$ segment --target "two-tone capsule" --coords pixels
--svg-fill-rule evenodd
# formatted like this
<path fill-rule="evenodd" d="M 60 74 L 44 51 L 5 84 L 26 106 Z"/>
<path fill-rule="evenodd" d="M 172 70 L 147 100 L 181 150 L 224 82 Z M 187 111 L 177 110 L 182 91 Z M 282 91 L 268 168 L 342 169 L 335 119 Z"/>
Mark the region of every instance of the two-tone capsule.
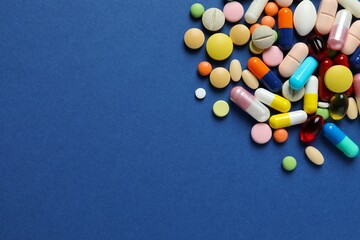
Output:
<path fill-rule="evenodd" d="M 242 109 L 259 122 L 264 122 L 268 120 L 270 116 L 270 112 L 268 108 L 264 105 L 253 95 L 247 91 L 242 87 L 238 86 L 235 86 L 231 91 L 230 95 L 230 99 L 238 106 Z"/>
<path fill-rule="evenodd" d="M 293 45 L 293 35 L 294 37 L 293 30 L 293 14 L 290 8 L 281 8 L 279 12 L 278 13 L 278 32 L 279 34 L 278 39 L 278 43 L 280 48 L 285 51 L 290 49 Z"/>
<path fill-rule="evenodd" d="M 270 126 L 274 129 L 289 127 L 295 125 L 301 124 L 305 122 L 306 121 L 308 116 L 307 115 L 305 111 L 301 110 L 296 110 L 298 111 L 294 111 L 286 113 L 277 114 L 270 117 L 269 122 Z"/>
<path fill-rule="evenodd" d="M 330 49 L 337 51 L 342 49 L 345 43 L 349 29 L 352 19 L 352 15 L 348 10 L 344 9 L 343 9 L 339 11 L 338 11 L 336 15 L 334 23 L 332 27 L 329 35 L 328 42 L 327 42 Z"/>
<path fill-rule="evenodd" d="M 258 88 L 255 92 L 255 97 L 261 102 L 270 107 L 280 112 L 287 112 L 290 110 L 291 106 L 291 105 L 290 101 L 284 98 L 279 95 L 273 93 L 263 88 Z"/>
<path fill-rule="evenodd" d="M 355 143 L 339 128 L 334 124 L 332 123 L 326 123 L 323 128 L 323 133 L 326 138 L 331 142 L 348 157 L 352 158 L 356 157 L 359 153 L 359 148 L 356 143 Z"/>
<path fill-rule="evenodd" d="M 304 111 L 309 114 L 312 114 L 316 112 L 317 111 L 318 103 L 318 80 L 316 76 L 312 75 L 309 79 L 305 86 L 304 102 L 303 107 Z"/>
<path fill-rule="evenodd" d="M 270 70 L 262 60 L 257 57 L 251 57 L 248 61 L 248 68 L 259 80 L 259 81 L 263 83 L 266 88 L 273 92 L 278 92 L 282 87 L 282 83 L 280 79 Z"/>
<path fill-rule="evenodd" d="M 302 88 L 306 84 L 310 77 L 318 66 L 318 63 L 313 57 L 309 56 L 301 63 L 299 67 L 292 76 L 291 76 L 289 81 L 290 85 L 294 90 L 298 90 Z"/>

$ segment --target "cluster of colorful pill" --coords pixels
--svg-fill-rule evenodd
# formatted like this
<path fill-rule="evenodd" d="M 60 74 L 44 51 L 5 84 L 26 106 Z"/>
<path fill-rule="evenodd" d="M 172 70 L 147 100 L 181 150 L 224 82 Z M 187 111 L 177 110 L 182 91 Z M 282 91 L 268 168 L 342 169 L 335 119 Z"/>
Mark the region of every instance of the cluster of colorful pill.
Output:
<path fill-rule="evenodd" d="M 212 33 L 206 42 L 206 51 L 209 57 L 216 61 L 227 60 L 233 53 L 234 45 L 241 46 L 248 43 L 250 52 L 256 55 L 262 54 L 261 58 L 254 56 L 247 60 L 247 69 L 242 68 L 240 61 L 233 59 L 228 69 L 221 67 L 212 68 L 210 62 L 201 62 L 198 67 L 198 71 L 201 76 L 209 76 L 211 85 L 216 88 L 226 88 L 231 80 L 235 82 L 241 81 L 252 90 L 256 90 L 253 94 L 241 86 L 234 86 L 230 93 L 230 100 L 259 122 L 251 129 L 251 138 L 258 144 L 265 144 L 273 137 L 276 142 L 283 143 L 288 139 L 287 127 L 301 124 L 300 133 L 300 140 L 307 143 L 313 142 L 321 132 L 327 138 L 348 157 L 353 158 L 359 154 L 359 147 L 333 123 L 325 123 L 326 120 L 338 121 L 346 116 L 353 121 L 358 117 L 360 110 L 360 22 L 360 2 L 352 0 L 321 0 L 318 11 L 310 0 L 304 0 L 297 4 L 294 11 L 290 10 L 293 0 L 276 0 L 272 3 L 267 0 L 253 0 L 247 10 L 238 1 L 228 1 L 222 10 L 215 8 L 204 9 L 198 2 L 191 7 L 190 12 L 194 18 L 201 18 L 204 28 Z M 200 49 L 205 44 L 205 36 L 201 29 L 191 28 L 184 35 L 185 45 L 192 49 Z M 315 148 L 308 146 L 305 151 L 310 161 L 317 165 L 322 165 L 324 161 L 322 154 Z M 213 111 L 216 116 L 223 117 L 229 113 L 229 105 L 222 99 L 213 104 Z M 219 32 L 226 22 L 236 23 L 231 29 L 229 35 Z M 303 99 L 303 110 L 291 110 L 291 102 L 296 102 Z M 283 161 L 284 168 L 293 170 L 296 166 L 292 158 Z M 295 43 L 295 34 L 307 39 L 303 42 Z M 245 24 L 239 23 L 243 16 L 246 23 L 252 25 L 248 28 Z M 291 162 L 291 167 L 285 167 L 284 162 Z M 273 29 L 276 23 L 277 18 L 277 32 Z M 205 97 L 202 91 L 197 93 L 202 93 L 199 99 Z M 276 66 L 278 71 L 271 70 Z M 265 88 L 259 88 L 261 84 Z"/>

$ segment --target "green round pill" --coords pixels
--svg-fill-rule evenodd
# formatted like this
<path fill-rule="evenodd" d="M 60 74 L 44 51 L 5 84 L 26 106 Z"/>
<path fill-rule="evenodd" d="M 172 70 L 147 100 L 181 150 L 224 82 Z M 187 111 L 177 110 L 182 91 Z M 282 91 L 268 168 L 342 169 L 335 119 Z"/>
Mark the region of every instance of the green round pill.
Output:
<path fill-rule="evenodd" d="M 203 5 L 199 3 L 195 3 L 191 6 L 190 10 L 190 14 L 191 12 L 192 17 L 197 18 L 203 17 L 202 16 L 205 10 Z"/>
<path fill-rule="evenodd" d="M 327 120 L 329 117 L 329 110 L 324 108 L 318 108 L 316 112 L 316 114 L 321 116 L 325 119 L 323 120 Z"/>
<path fill-rule="evenodd" d="M 293 171 L 296 167 L 297 163 L 295 158 L 291 156 L 287 156 L 283 159 L 282 164 L 283 168 L 287 171 Z"/>

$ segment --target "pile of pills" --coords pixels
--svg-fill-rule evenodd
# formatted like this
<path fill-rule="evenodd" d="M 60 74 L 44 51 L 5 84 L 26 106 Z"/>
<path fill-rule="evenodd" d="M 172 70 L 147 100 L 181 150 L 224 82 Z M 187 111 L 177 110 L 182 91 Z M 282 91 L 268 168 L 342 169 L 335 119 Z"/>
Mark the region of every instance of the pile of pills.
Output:
<path fill-rule="evenodd" d="M 222 9 L 212 8 L 205 9 L 201 3 L 196 3 L 191 6 L 190 13 L 193 18 L 201 20 L 204 29 L 192 28 L 187 31 L 184 36 L 185 45 L 191 49 L 199 49 L 205 44 L 206 52 L 211 59 L 221 62 L 229 58 L 232 54 L 234 46 L 248 45 L 250 52 L 254 55 L 247 60 L 247 69 L 243 69 L 241 62 L 235 58 L 230 63 L 229 68 L 221 67 L 213 68 L 210 62 L 202 61 L 197 67 L 199 75 L 209 78 L 211 84 L 214 88 L 225 89 L 231 81 L 244 83 L 231 88 L 230 100 L 247 113 L 257 122 L 250 131 L 251 137 L 256 144 L 265 144 L 273 138 L 279 144 L 286 142 L 289 136 L 286 128 L 300 124 L 300 140 L 305 143 L 312 143 L 321 133 L 348 158 L 355 158 L 359 153 L 359 146 L 352 140 L 337 126 L 336 122 L 346 117 L 353 120 L 358 117 L 360 109 L 360 33 L 360 2 L 356 0 L 321 0 L 317 10 L 311 0 L 304 0 L 299 3 L 293 3 L 293 0 L 276 0 L 272 3 L 268 0 L 253 0 L 247 10 L 237 1 L 228 1 Z M 321 165 L 325 162 L 323 154 L 313 146 L 307 146 L 304 151 L 309 160 L 316 165 Z M 225 117 L 229 112 L 229 103 L 225 100 L 219 100 L 214 103 L 212 111 L 216 117 Z M 296 157 L 287 156 L 282 159 L 282 167 L 287 171 L 293 171 L 297 166 Z M 195 96 L 199 99 L 205 98 L 206 92 L 202 87 L 195 90 Z M 303 110 L 291 110 L 293 102 L 303 101 Z M 220 32 L 226 22 L 233 24 L 228 35 Z M 304 42 L 295 42 L 296 35 L 303 38 Z M 210 32 L 210 36 L 206 41 L 204 31 Z M 246 24 L 239 24 L 243 16 Z M 289 6 L 297 4 L 292 12 Z M 278 68 L 275 72 L 272 68 Z M 277 25 L 277 30 L 273 28 Z"/>

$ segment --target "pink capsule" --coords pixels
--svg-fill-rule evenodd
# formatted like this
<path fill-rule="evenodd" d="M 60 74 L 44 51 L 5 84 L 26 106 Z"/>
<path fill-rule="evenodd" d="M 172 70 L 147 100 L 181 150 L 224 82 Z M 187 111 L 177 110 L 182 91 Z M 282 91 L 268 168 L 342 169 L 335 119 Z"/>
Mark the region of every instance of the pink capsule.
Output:
<path fill-rule="evenodd" d="M 343 47 L 345 43 L 349 29 L 352 19 L 352 15 L 348 10 L 344 9 L 341 9 L 336 15 L 335 20 L 330 32 L 328 40 L 328 45 L 330 49 L 335 50 L 341 50 Z"/>
<path fill-rule="evenodd" d="M 247 91 L 242 87 L 238 86 L 235 86 L 231 91 L 230 95 L 230 99 L 237 105 L 251 116 L 259 122 L 264 122 L 268 120 L 270 116 L 270 112 L 268 108 L 264 105 L 253 95 Z"/>

